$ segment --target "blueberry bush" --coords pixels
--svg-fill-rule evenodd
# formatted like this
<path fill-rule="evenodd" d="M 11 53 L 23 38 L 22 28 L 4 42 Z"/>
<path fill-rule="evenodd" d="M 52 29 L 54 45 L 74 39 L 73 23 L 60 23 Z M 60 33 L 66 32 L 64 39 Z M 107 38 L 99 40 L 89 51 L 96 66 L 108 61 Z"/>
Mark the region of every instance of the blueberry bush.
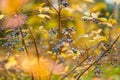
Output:
<path fill-rule="evenodd" d="M 120 41 L 119 36 L 120 38 L 120 1 L 118 0 L 13 0 L 15 1 L 9 0 L 0 0 L 0 80 L 120 80 Z"/>

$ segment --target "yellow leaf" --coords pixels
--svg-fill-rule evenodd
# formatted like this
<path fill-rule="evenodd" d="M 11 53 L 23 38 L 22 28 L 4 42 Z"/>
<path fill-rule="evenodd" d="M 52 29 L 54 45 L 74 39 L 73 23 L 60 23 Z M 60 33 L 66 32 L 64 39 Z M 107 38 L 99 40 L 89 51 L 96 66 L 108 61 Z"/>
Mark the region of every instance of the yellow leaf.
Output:
<path fill-rule="evenodd" d="M 0 17 L 0 19 L 4 18 L 4 15 L 1 14 Z"/>
<path fill-rule="evenodd" d="M 99 20 L 103 22 L 107 22 L 107 19 L 105 18 L 96 18 Z"/>
<path fill-rule="evenodd" d="M 99 3 L 95 5 L 90 8 L 90 12 L 94 13 L 92 12 L 98 12 L 105 8 L 106 8 L 106 4 L 104 3 Z"/>
<path fill-rule="evenodd" d="M 10 29 L 6 31 L 4 32 L 7 33 L 14 31 Z"/>
<path fill-rule="evenodd" d="M 84 12 L 84 15 L 89 16 L 90 16 L 90 12 Z"/>
<path fill-rule="evenodd" d="M 33 26 L 34 25 L 39 25 L 42 20 L 36 15 L 33 15 L 29 17 L 27 23 L 28 24 Z"/>
<path fill-rule="evenodd" d="M 66 66 L 65 68 L 65 72 L 67 72 L 69 70 L 69 66 Z"/>
<path fill-rule="evenodd" d="M 39 7 L 39 11 L 40 13 L 49 11 L 50 10 L 49 7 L 46 7 L 42 8 L 44 7 Z"/>
<path fill-rule="evenodd" d="M 51 17 L 45 14 L 39 14 L 38 16 L 41 18 L 46 18 L 51 19 Z"/>
<path fill-rule="evenodd" d="M 107 21 L 113 25 L 117 23 L 118 22 L 114 19 L 110 19 Z"/>
<path fill-rule="evenodd" d="M 45 52 L 48 54 L 52 54 L 52 52 L 50 51 Z"/>
<path fill-rule="evenodd" d="M 111 13 L 107 12 L 105 14 L 107 17 L 111 15 L 109 14 Z"/>
<path fill-rule="evenodd" d="M 49 37 L 49 33 L 45 28 L 44 30 L 43 26 L 40 26 L 39 28 L 40 34 L 41 34 L 43 39 L 48 39 Z"/>
<path fill-rule="evenodd" d="M 74 11 L 73 9 L 69 8 L 64 8 L 63 10 L 62 8 L 61 15 L 66 16 L 71 16 Z"/>
<path fill-rule="evenodd" d="M 40 6 L 38 7 L 42 7 L 47 3 L 42 3 L 38 5 Z"/>
<path fill-rule="evenodd" d="M 61 53 L 61 55 L 62 57 L 67 58 L 67 54 L 63 53 Z"/>
<path fill-rule="evenodd" d="M 61 51 L 66 51 L 68 48 L 69 47 L 63 47 Z"/>
<path fill-rule="evenodd" d="M 86 2 L 94 3 L 94 0 L 83 0 Z"/>
<path fill-rule="evenodd" d="M 81 38 L 77 38 L 79 39 L 75 41 L 75 46 L 81 46 L 81 48 L 86 48 L 84 47 L 89 46 L 89 38 L 83 37 L 79 37 Z"/>
<path fill-rule="evenodd" d="M 100 54 L 100 50 L 98 49 L 97 48 L 94 52 L 98 55 Z"/>
<path fill-rule="evenodd" d="M 95 12 L 97 13 L 91 13 L 92 17 L 97 18 L 98 18 L 99 12 Z"/>
<path fill-rule="evenodd" d="M 120 32 L 120 25 L 117 29 L 117 32 Z"/>
<path fill-rule="evenodd" d="M 9 69 L 14 66 L 17 65 L 17 62 L 14 57 L 10 57 L 8 62 L 5 64 L 5 68 L 8 69 Z"/>

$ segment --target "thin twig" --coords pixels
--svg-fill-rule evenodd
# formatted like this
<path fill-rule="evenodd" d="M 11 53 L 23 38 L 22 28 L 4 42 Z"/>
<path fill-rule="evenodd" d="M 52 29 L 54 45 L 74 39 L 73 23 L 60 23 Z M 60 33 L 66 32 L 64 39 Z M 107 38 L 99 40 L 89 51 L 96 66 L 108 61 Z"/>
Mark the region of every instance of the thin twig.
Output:
<path fill-rule="evenodd" d="M 74 67 L 73 68 L 73 69 L 66 74 L 66 75 L 61 78 L 61 80 L 63 80 L 67 77 L 74 71 L 77 69 L 75 68 L 77 68 L 83 64 L 90 56 L 88 54 L 88 50 L 90 49 L 85 50 L 87 51 L 86 54 L 87 52 L 87 57 L 83 60 L 81 60 L 83 61 L 79 63 Z M 99 44 L 95 50 L 100 46 Z M 94 51 L 93 50 L 93 52 L 94 52 Z M 82 56 L 81 55 L 81 57 L 82 57 Z M 90 64 L 89 63 L 89 65 L 90 65 Z"/>
<path fill-rule="evenodd" d="M 22 42 L 25 48 L 25 50 L 27 54 L 28 58 L 29 56 L 29 52 L 26 46 L 26 45 L 23 34 L 22 28 L 20 26 L 19 30 L 20 29 L 21 36 L 22 38 Z M 31 79 L 34 80 L 34 77 L 32 72 Z"/>
<path fill-rule="evenodd" d="M 28 28 L 33 40 L 34 46 L 35 46 L 36 54 L 39 61 L 39 53 L 37 45 L 36 40 L 28 24 Z"/>
<path fill-rule="evenodd" d="M 22 44 L 24 45 L 26 53 L 27 53 L 28 56 L 29 54 L 28 50 L 26 46 L 26 45 L 23 34 L 22 28 L 20 26 L 19 30 L 20 28 L 20 31 L 22 39 Z"/>
<path fill-rule="evenodd" d="M 111 45 L 100 57 L 96 60 L 86 69 L 81 73 L 79 74 L 76 80 L 79 80 L 83 74 L 87 71 L 95 64 L 101 60 L 104 56 L 113 46 L 118 40 L 120 37 L 120 33 L 119 35 Z"/>
<path fill-rule="evenodd" d="M 63 80 L 68 76 L 74 71 L 75 71 L 76 67 L 77 68 L 82 64 L 89 58 L 87 56 L 85 59 L 74 67 L 73 68 L 72 70 L 68 72 L 65 76 L 64 76 L 59 80 Z"/>
<path fill-rule="evenodd" d="M 36 52 L 37 59 L 38 63 L 38 68 L 39 66 L 39 52 L 38 48 L 35 37 L 34 36 L 31 30 L 29 25 L 27 26 L 32 37 L 34 45 Z M 39 79 L 37 80 L 41 80 L 41 77 L 39 73 Z"/>
<path fill-rule="evenodd" d="M 59 9 L 58 14 L 58 31 L 60 38 L 61 36 L 61 9 L 60 4 L 60 0 L 58 0 L 58 11 Z"/>
<path fill-rule="evenodd" d="M 4 40 L 13 39 L 12 37 L 10 38 L 0 38 L 0 40 Z"/>
<path fill-rule="evenodd" d="M 52 80 L 51 79 L 53 73 L 55 63 L 56 65 L 57 58 L 57 54 L 56 52 L 55 60 L 52 66 L 49 76 L 48 80 Z"/>
<path fill-rule="evenodd" d="M 59 11 L 51 4 L 52 3 L 48 0 L 47 1 L 57 13 L 58 15 Z"/>
<path fill-rule="evenodd" d="M 5 36 L 5 35 L 0 29 L 0 33 Z"/>
<path fill-rule="evenodd" d="M 29 30 L 32 37 L 35 48 L 37 58 L 38 62 L 38 68 L 39 66 L 39 53 L 37 45 L 36 40 L 31 30 L 29 25 L 27 26 Z M 37 80 L 41 80 L 41 76 L 39 74 L 39 79 Z"/>
<path fill-rule="evenodd" d="M 31 78 L 33 80 L 34 80 L 34 77 L 32 73 Z"/>

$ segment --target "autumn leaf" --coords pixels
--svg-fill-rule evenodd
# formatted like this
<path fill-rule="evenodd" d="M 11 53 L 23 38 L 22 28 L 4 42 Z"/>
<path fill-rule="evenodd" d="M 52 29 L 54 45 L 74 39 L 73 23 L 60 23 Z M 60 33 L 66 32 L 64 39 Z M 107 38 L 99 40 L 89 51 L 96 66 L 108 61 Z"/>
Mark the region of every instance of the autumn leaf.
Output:
<path fill-rule="evenodd" d="M 107 19 L 105 18 L 96 18 L 99 20 L 103 22 L 107 22 Z"/>
<path fill-rule="evenodd" d="M 18 12 L 21 7 L 29 1 L 30 0 L 13 0 L 15 1 L 7 0 L 0 0 L 0 11 L 1 9 L 3 13 L 9 14 L 13 13 L 11 14 Z"/>
<path fill-rule="evenodd" d="M 117 23 L 118 22 L 114 19 L 110 19 L 107 21 L 113 25 Z"/>
<path fill-rule="evenodd" d="M 101 10 L 106 8 L 106 4 L 104 3 L 99 3 L 95 5 L 90 8 L 90 12 L 93 13 L 101 11 Z"/>
<path fill-rule="evenodd" d="M 92 3 L 94 3 L 94 0 L 84 0 L 84 1 Z"/>
<path fill-rule="evenodd" d="M 0 15 L 0 19 L 4 18 L 4 15 Z"/>
<path fill-rule="evenodd" d="M 11 57 L 10 57 L 8 61 L 5 65 L 5 68 L 8 69 L 9 69 L 16 66 L 17 64 L 17 62 L 14 56 L 13 56 Z"/>
<path fill-rule="evenodd" d="M 41 18 L 46 18 L 51 19 L 51 17 L 45 14 L 39 14 L 38 16 Z"/>

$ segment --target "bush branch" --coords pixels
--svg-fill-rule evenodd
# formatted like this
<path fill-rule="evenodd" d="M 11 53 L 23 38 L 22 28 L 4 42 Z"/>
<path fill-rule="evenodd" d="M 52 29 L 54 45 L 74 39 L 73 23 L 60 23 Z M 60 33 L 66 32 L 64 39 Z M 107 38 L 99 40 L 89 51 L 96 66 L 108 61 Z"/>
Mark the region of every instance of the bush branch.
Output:
<path fill-rule="evenodd" d="M 83 71 L 83 72 L 79 74 L 76 80 L 79 80 L 83 74 L 87 71 L 95 64 L 101 60 L 104 56 L 113 46 L 118 40 L 120 37 L 120 33 L 118 36 L 108 49 L 96 60 L 90 65 L 89 66 L 88 68 Z"/>

